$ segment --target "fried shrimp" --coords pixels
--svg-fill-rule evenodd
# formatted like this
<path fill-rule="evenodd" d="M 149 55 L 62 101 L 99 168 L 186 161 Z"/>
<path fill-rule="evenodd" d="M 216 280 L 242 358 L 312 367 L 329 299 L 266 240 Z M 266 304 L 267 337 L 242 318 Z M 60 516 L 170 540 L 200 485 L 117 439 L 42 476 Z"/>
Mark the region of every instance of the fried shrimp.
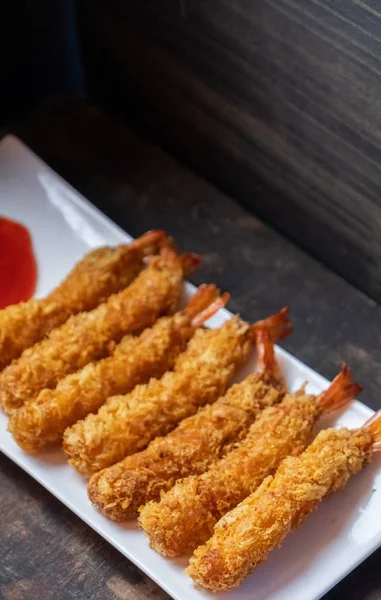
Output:
<path fill-rule="evenodd" d="M 176 358 L 186 347 L 196 328 L 223 306 L 228 300 L 227 293 L 219 299 L 219 292 L 215 285 L 204 285 L 200 286 L 184 310 L 171 317 L 163 317 L 157 321 L 151 329 L 147 329 L 138 337 L 126 336 L 116 348 L 111 356 L 89 364 L 80 370 L 63 378 L 53 390 L 45 389 L 40 392 L 36 399 L 30 401 L 12 414 L 8 428 L 19 445 L 27 452 L 34 453 L 61 440 L 65 429 L 91 412 L 95 412 L 110 395 L 128 393 L 138 384 L 146 382 L 152 377 L 160 377 L 168 370 L 172 369 Z"/>
<path fill-rule="evenodd" d="M 242 382 L 233 386 L 224 396 L 211 405 L 201 408 L 195 415 L 183 420 L 180 425 L 165 437 L 156 439 L 142 452 L 129 456 L 112 466 L 93 475 L 89 483 L 88 490 L 90 499 L 108 517 L 116 521 L 123 521 L 137 516 L 138 508 L 150 500 L 159 498 L 160 493 L 171 488 L 177 479 L 193 474 L 202 473 L 226 451 L 230 444 L 247 433 L 248 428 L 263 409 L 280 401 L 286 392 L 283 382 L 277 378 L 273 344 L 266 330 L 257 334 L 257 346 L 261 361 L 261 372 L 256 375 L 250 375 Z"/>
<path fill-rule="evenodd" d="M 198 585 L 213 591 L 227 590 L 238 586 L 255 568 L 258 563 L 267 559 L 270 552 L 280 545 L 289 532 L 296 527 L 312 512 L 317 508 L 324 497 L 344 487 L 351 476 L 358 472 L 370 462 L 373 452 L 381 449 L 381 410 L 359 430 L 329 429 L 321 431 L 309 447 L 299 457 L 288 457 L 282 462 L 274 476 L 267 477 L 259 488 L 219 521 L 215 528 L 213 536 L 195 551 L 187 571 Z"/>
<path fill-rule="evenodd" d="M 185 352 L 180 355 L 175 364 L 174 372 L 168 372 L 160 379 L 152 379 L 148 384 L 137 386 L 129 395 L 111 397 L 99 410 L 97 414 L 90 414 L 84 420 L 79 421 L 65 432 L 63 446 L 71 464 L 82 473 L 89 475 L 113 464 L 127 456 L 143 449 L 157 436 L 165 435 L 170 431 L 183 419 L 194 414 L 199 407 L 213 402 L 225 392 L 232 378 L 239 368 L 246 360 L 255 341 L 256 329 L 236 316 L 217 329 L 209 330 L 199 329 L 190 341 Z M 286 334 L 289 328 L 287 310 L 269 319 L 270 335 L 276 333 L 278 338 Z"/>
<path fill-rule="evenodd" d="M 149 537 L 151 547 L 166 556 L 172 557 L 194 549 L 209 538 L 217 521 L 258 487 L 264 478 L 274 472 L 280 463 L 287 455 L 300 453 L 311 441 L 314 425 L 320 415 L 344 406 L 352 400 L 362 388 L 356 384 L 352 383 L 349 369 L 346 365 L 327 390 L 317 397 L 306 395 L 303 390 L 285 397 L 279 405 L 265 409 L 251 426 L 245 439 L 234 449 L 202 475 L 188 477 L 179 482 L 161 498 L 160 502 L 150 502 L 141 511 L 139 522 Z"/>
<path fill-rule="evenodd" d="M 199 259 L 188 255 L 178 256 L 173 250 L 164 248 L 159 257 L 154 257 L 146 269 L 142 271 L 129 287 L 120 292 L 109 297 L 107 301 L 91 311 L 72 316 L 67 322 L 51 332 L 47 338 L 24 351 L 22 355 L 0 373 L 0 398 L 4 411 L 9 414 L 29 400 L 35 398 L 42 389 L 55 387 L 59 380 L 68 374 L 80 369 L 90 362 L 106 356 L 111 341 L 119 342 L 126 333 L 140 333 L 143 329 L 152 325 L 159 316 L 173 313 L 178 306 L 183 286 L 184 276 L 193 267 L 199 264 Z"/>
<path fill-rule="evenodd" d="M 143 258 L 148 252 L 155 253 L 157 244 L 166 234 L 161 231 L 152 231 L 145 234 L 130 244 L 96 249 L 90 252 L 78 263 L 61 284 L 45 298 L 31 300 L 7 307 L 0 311 L 0 371 L 27 348 L 44 338 L 52 329 L 61 325 L 72 315 L 91 310 L 106 300 L 109 295 L 116 293 L 128 286 L 144 267 Z"/>

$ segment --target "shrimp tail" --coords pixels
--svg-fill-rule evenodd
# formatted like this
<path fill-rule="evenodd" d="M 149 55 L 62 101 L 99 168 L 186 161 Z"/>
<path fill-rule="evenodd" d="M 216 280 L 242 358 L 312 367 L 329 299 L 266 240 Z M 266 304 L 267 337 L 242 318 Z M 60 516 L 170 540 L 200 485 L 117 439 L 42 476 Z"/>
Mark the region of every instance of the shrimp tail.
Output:
<path fill-rule="evenodd" d="M 201 284 L 197 289 L 193 296 L 189 301 L 183 312 L 187 316 L 192 319 L 197 315 L 204 310 L 215 300 L 219 297 L 219 291 L 217 287 L 213 284 Z"/>
<path fill-rule="evenodd" d="M 276 371 L 276 364 L 274 348 L 274 344 L 271 338 L 270 331 L 265 327 L 263 326 L 257 329 L 256 341 L 256 345 L 259 365 L 261 371 L 271 374 Z"/>
<path fill-rule="evenodd" d="M 160 258 L 164 260 L 169 262 L 178 260 L 179 259 L 179 255 L 177 250 L 174 246 L 170 245 L 171 246 L 163 245 L 160 250 Z"/>
<path fill-rule="evenodd" d="M 187 277 L 199 267 L 202 261 L 201 257 L 199 255 L 192 253 L 186 253 L 179 255 L 176 248 L 172 244 L 168 245 L 164 245 L 160 250 L 160 257 L 163 261 L 168 263 L 172 261 L 176 261 L 180 260 L 181 265 L 183 270 L 184 277 Z"/>
<path fill-rule="evenodd" d="M 175 241 L 173 237 L 168 235 L 166 235 L 159 241 L 158 245 L 160 250 L 164 248 L 168 248 L 173 250 L 178 254 L 179 251 L 178 246 Z"/>
<path fill-rule="evenodd" d="M 328 389 L 318 396 L 317 401 L 318 406 L 323 413 L 329 413 L 344 407 L 348 405 L 362 390 L 362 386 L 352 381 L 352 375 L 348 366 L 344 363 L 342 370 L 335 378 Z"/>
<path fill-rule="evenodd" d="M 150 230 L 145 233 L 131 243 L 131 247 L 142 250 L 148 255 L 156 252 L 161 243 L 163 239 L 167 238 L 166 232 L 162 230 Z"/>
<path fill-rule="evenodd" d="M 373 440 L 373 445 L 372 447 L 374 452 L 381 451 L 381 408 L 363 425 L 362 429 L 367 429 L 372 434 Z"/>
<path fill-rule="evenodd" d="M 210 318 L 219 310 L 226 305 L 230 297 L 230 293 L 224 292 L 222 296 L 218 298 L 213 302 L 206 308 L 196 316 L 192 319 L 191 324 L 193 328 L 197 328 L 201 326 L 204 322 Z"/>
<path fill-rule="evenodd" d="M 180 258 L 185 278 L 191 274 L 198 269 L 201 264 L 202 260 L 200 256 L 194 253 L 185 253 L 180 256 Z"/>
<path fill-rule="evenodd" d="M 256 337 L 258 331 L 264 328 L 268 330 L 270 337 L 273 342 L 284 338 L 291 334 L 293 330 L 293 327 L 289 315 L 289 311 L 288 307 L 284 307 L 277 313 L 263 320 L 259 321 L 251 326 L 251 332 Z"/>
<path fill-rule="evenodd" d="M 264 375 L 273 388 L 274 387 L 281 391 L 287 392 L 287 386 L 276 359 L 275 353 L 274 342 L 272 341 L 270 333 L 266 327 L 262 327 L 257 330 L 256 344 L 257 354 L 260 372 Z"/>

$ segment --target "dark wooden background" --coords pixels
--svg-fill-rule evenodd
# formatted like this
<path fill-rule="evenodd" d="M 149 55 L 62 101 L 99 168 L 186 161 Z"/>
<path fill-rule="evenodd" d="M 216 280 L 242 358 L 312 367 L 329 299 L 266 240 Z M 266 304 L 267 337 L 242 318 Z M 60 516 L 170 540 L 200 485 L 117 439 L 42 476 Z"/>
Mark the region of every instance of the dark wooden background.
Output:
<path fill-rule="evenodd" d="M 376 0 L 202 0 L 97 0 L 78 0 L 80 31 L 90 92 L 98 102 L 113 109 L 180 156 L 205 176 L 274 225 L 376 300 L 381 301 L 381 178 L 380 159 L 381 137 L 381 4 Z"/>

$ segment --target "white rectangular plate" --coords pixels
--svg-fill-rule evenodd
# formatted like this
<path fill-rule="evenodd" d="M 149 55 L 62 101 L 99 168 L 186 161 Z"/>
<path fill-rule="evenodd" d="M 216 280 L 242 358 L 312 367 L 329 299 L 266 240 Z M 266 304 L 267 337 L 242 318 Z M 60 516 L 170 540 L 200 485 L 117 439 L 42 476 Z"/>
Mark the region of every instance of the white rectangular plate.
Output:
<path fill-rule="evenodd" d="M 88 500 L 84 481 L 65 461 L 63 454 L 59 451 L 36 458 L 29 457 L 16 445 L 7 430 L 7 418 L 0 413 L 0 449 L 122 553 L 152 578 L 176 600 L 199 600 L 207 598 L 223 598 L 227 600 L 259 599 L 284 600 L 314 600 L 319 598 L 376 549 L 381 545 L 381 463 L 379 458 L 353 479 L 344 491 L 329 499 L 295 532 L 290 535 L 281 549 L 274 552 L 238 590 L 216 596 L 196 590 L 191 581 L 183 572 L 187 562 L 186 558 L 177 561 L 164 559 L 149 548 L 148 541 L 135 523 L 124 526 L 110 522 L 95 510 Z M 39 269 L 37 296 L 43 296 L 61 280 L 86 251 L 100 245 L 114 245 L 132 239 L 109 220 L 14 137 L 8 135 L 0 144 L 0 214 L 24 223 L 31 231 Z M 326 389 L 328 381 L 278 347 L 277 356 L 291 390 L 295 390 L 305 381 L 309 382 L 309 390 L 314 393 Z M 336 422 L 351 427 L 360 426 L 374 412 L 357 400 Z M 208 322 L 211 327 L 218 326 L 231 316 L 224 310 Z M 240 374 L 239 380 L 256 367 L 254 357 Z M 187 284 L 188 296 L 194 289 L 192 285 Z"/>

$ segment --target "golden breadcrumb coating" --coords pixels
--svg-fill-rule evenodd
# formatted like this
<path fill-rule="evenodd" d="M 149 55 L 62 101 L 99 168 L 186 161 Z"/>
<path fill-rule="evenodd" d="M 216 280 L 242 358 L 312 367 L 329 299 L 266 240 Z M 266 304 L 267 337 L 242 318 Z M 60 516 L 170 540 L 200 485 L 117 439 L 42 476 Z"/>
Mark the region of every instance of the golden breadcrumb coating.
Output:
<path fill-rule="evenodd" d="M 201 475 L 188 477 L 180 481 L 157 502 L 150 502 L 141 510 L 140 523 L 150 539 L 150 546 L 165 556 L 172 557 L 194 549 L 209 538 L 217 521 L 253 491 L 265 477 L 274 472 L 282 459 L 291 454 L 299 454 L 311 440 L 314 425 L 321 412 L 329 411 L 350 401 L 359 392 L 359 386 L 352 384 L 349 371 L 346 366 L 326 392 L 317 398 L 307 395 L 302 391 L 285 397 L 281 404 L 265 409 L 251 426 L 246 437 L 237 447 Z"/>
<path fill-rule="evenodd" d="M 329 429 L 321 432 L 300 457 L 288 457 L 283 461 L 275 475 L 266 478 L 257 490 L 221 519 L 216 526 L 213 535 L 204 545 L 197 548 L 190 562 L 187 572 L 198 585 L 216 592 L 230 589 L 238 586 L 258 563 L 268 558 L 269 553 L 276 547 L 280 545 L 288 533 L 302 522 L 308 514 L 315 510 L 325 496 L 344 487 L 350 477 L 359 471 L 371 460 L 372 450 L 372 434 L 364 429 L 355 431 Z"/>
<path fill-rule="evenodd" d="M 199 407 L 212 402 L 225 392 L 233 376 L 247 358 L 253 342 L 253 336 L 249 325 L 235 317 L 219 328 L 212 330 L 198 330 L 190 341 L 186 351 L 177 358 L 174 372 L 168 372 L 159 380 L 153 379 L 146 385 L 137 386 L 129 395 L 112 397 L 100 408 L 97 414 L 90 414 L 83 420 L 78 422 L 65 432 L 63 446 L 71 464 L 82 473 L 89 475 L 115 463 L 125 457 L 146 447 L 151 440 L 160 435 L 165 435 L 183 419 L 195 413 Z"/>
<path fill-rule="evenodd" d="M 48 332 L 62 324 L 72 315 L 91 310 L 104 301 L 110 295 L 123 289 L 131 283 L 143 268 L 143 257 L 148 249 L 155 251 L 153 244 L 163 237 L 164 232 L 149 232 L 129 245 L 121 245 L 114 248 L 110 247 L 98 248 L 88 253 L 74 268 L 65 279 L 45 298 L 39 300 L 34 299 L 7 307 L 0 311 L 0 371 L 27 348 L 44 338 Z"/>
<path fill-rule="evenodd" d="M 45 389 L 40 392 L 37 398 L 28 402 L 13 413 L 8 428 L 19 445 L 28 452 L 35 453 L 48 446 L 61 440 L 65 429 L 91 412 L 95 412 L 110 395 L 128 393 L 138 384 L 148 381 L 152 376 L 159 377 L 173 367 L 176 358 L 185 348 L 188 341 L 194 332 L 193 319 L 208 316 L 223 305 L 226 300 L 217 297 L 219 293 L 214 285 L 201 285 L 184 311 L 171 317 L 163 317 L 157 321 L 151 329 L 147 329 L 138 337 L 126 336 L 115 349 L 112 356 L 87 365 L 83 369 L 63 378 L 53 390 Z"/>
<path fill-rule="evenodd" d="M 65 429 L 91 412 L 95 412 L 110 395 L 128 392 L 138 384 L 148 380 L 152 376 L 160 376 L 173 365 L 176 349 L 184 349 L 185 343 L 172 327 L 163 328 L 163 335 L 141 342 L 132 336 L 126 336 L 116 348 L 112 356 L 87 365 L 83 369 L 67 376 L 58 382 L 56 389 L 43 389 L 36 398 L 26 403 L 12 414 L 8 426 L 16 441 L 28 453 L 37 453 L 42 449 L 61 440 Z"/>
<path fill-rule="evenodd" d="M 0 401 L 5 412 L 9 414 L 29 400 L 34 399 L 43 388 L 53 388 L 66 375 L 84 367 L 90 361 L 99 359 L 107 355 L 110 340 L 119 341 L 126 333 L 140 333 L 146 326 L 151 326 L 158 317 L 167 313 L 172 313 L 179 303 L 184 275 L 180 258 L 171 251 L 165 251 L 165 255 L 153 258 L 147 268 L 141 272 L 129 287 L 120 292 L 109 297 L 106 302 L 89 312 L 84 312 L 71 317 L 63 325 L 51 331 L 48 337 L 24 351 L 22 355 L 0 373 Z"/>
<path fill-rule="evenodd" d="M 177 479 L 193 474 L 202 473 L 225 452 L 230 444 L 246 433 L 249 426 L 263 409 L 276 403 L 284 396 L 285 390 L 280 384 L 276 390 L 277 382 L 265 374 L 250 375 L 241 383 L 235 385 L 221 398 L 211 405 L 203 407 L 194 415 L 183 420 L 177 428 L 163 438 L 156 438 L 144 451 L 127 457 L 116 464 L 93 475 L 88 485 L 89 497 L 107 517 L 117 521 L 121 521 L 135 517 L 140 506 L 150 500 L 159 498 L 160 492 L 170 489 Z"/>

